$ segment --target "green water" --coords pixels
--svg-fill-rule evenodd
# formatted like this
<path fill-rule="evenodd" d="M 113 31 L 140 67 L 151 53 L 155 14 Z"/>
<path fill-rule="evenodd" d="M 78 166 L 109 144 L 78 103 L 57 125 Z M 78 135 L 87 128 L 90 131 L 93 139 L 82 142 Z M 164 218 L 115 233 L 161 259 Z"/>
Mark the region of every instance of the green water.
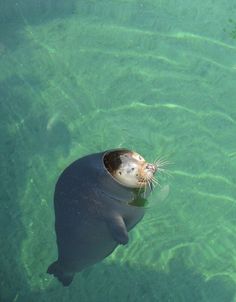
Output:
<path fill-rule="evenodd" d="M 0 0 L 0 151 L 1 165 L 0 200 L 1 204 L 0 221 L 0 302 L 76 301 L 91 302 L 104 301 L 219 302 L 236 301 L 236 19 L 236 5 L 234 0 L 201 1 L 179 0 L 107 0 L 61 1 L 26 0 L 21 2 Z M 126 147 L 137 151 L 150 161 L 159 156 L 165 157 L 172 163 L 168 168 L 172 176 L 158 176 L 161 184 L 150 197 L 145 217 L 130 234 L 129 246 L 120 247 L 107 259 L 77 275 L 70 288 L 64 288 L 54 279 L 45 273 L 48 266 L 56 257 L 56 240 L 54 232 L 53 190 L 58 175 L 69 163 L 83 155 L 118 147 Z"/>

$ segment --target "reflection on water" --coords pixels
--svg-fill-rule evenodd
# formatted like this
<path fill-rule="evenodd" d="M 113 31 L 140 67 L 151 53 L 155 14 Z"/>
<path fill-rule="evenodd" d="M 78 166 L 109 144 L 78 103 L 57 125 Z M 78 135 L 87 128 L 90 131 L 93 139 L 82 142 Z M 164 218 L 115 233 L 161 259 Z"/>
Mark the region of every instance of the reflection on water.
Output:
<path fill-rule="evenodd" d="M 235 16 L 236 10 L 233 1 L 224 0 L 213 5 L 210 0 L 199 3 L 182 1 L 125 1 L 118 3 L 114 1 L 26 1 L 19 3 L 9 1 L 0 4 L 0 103 L 1 173 L 0 196 L 1 201 L 0 228 L 1 251 L 0 255 L 1 275 L 0 301 L 7 301 L 118 301 L 193 301 L 228 302 L 235 301 L 236 225 L 236 142 L 234 138 L 236 130 L 235 80 L 236 72 Z M 105 261 L 79 274 L 67 291 L 46 274 L 47 265 L 56 257 L 54 227 L 53 198 L 54 184 L 61 171 L 73 160 L 86 154 L 117 147 L 124 147 L 136 150 L 152 162 L 158 156 L 168 158 L 173 164 L 169 167 L 172 177 L 160 176 L 161 187 L 156 189 L 150 198 L 144 219 L 131 234 L 131 240 L 128 247 L 121 247 Z"/>

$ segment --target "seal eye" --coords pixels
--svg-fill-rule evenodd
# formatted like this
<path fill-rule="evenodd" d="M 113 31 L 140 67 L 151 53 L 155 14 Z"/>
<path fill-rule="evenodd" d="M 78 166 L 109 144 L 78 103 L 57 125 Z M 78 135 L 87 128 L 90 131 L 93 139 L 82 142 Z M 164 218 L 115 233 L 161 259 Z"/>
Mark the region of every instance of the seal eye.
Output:
<path fill-rule="evenodd" d="M 120 170 L 119 172 L 120 176 L 122 174 Z"/>
<path fill-rule="evenodd" d="M 130 169 L 132 170 L 133 171 L 134 171 L 134 167 Z"/>

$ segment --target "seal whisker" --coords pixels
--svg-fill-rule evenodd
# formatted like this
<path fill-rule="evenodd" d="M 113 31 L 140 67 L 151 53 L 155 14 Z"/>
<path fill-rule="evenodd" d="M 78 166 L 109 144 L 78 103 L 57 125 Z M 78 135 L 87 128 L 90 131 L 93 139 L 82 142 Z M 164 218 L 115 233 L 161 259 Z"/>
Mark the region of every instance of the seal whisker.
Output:
<path fill-rule="evenodd" d="M 158 164 L 160 166 L 164 165 L 168 165 L 172 163 L 173 162 L 171 162 L 165 157 L 161 157 L 157 158 L 154 162 L 154 164 Z"/>
<path fill-rule="evenodd" d="M 156 185 L 160 185 L 159 181 L 154 177 L 152 177 L 151 181 Z"/>
<path fill-rule="evenodd" d="M 144 190 L 144 196 L 146 196 L 147 186 L 146 182 L 145 181 Z"/>
<path fill-rule="evenodd" d="M 157 156 L 153 162 L 155 163 L 155 162 L 163 160 L 165 160 L 167 159 L 163 156 Z"/>
<path fill-rule="evenodd" d="M 168 161 L 166 157 L 164 156 L 157 156 L 155 160 L 152 162 L 163 161 Z"/>
<path fill-rule="evenodd" d="M 159 186 L 159 183 L 153 181 L 152 184 L 154 188 L 157 186 Z"/>
<path fill-rule="evenodd" d="M 173 176 L 169 170 L 162 168 L 160 168 L 158 169 L 160 173 L 168 175 L 169 177 L 173 177 Z"/>
<path fill-rule="evenodd" d="M 153 190 L 156 188 L 157 184 L 153 182 L 152 181 Z"/>
<path fill-rule="evenodd" d="M 150 191 L 152 191 L 151 180 L 149 179 L 147 179 L 147 183 L 149 187 Z"/>
<path fill-rule="evenodd" d="M 154 182 L 153 181 L 151 178 L 150 183 L 152 190 L 153 191 L 157 185 L 157 184 L 158 183 Z"/>
<path fill-rule="evenodd" d="M 159 167 L 161 167 L 171 164 L 171 162 L 167 161 L 163 161 L 165 160 L 161 161 L 157 161 L 153 163 Z"/>
<path fill-rule="evenodd" d="M 138 189 L 138 195 L 140 195 L 142 188 L 142 187 L 141 185 Z"/>

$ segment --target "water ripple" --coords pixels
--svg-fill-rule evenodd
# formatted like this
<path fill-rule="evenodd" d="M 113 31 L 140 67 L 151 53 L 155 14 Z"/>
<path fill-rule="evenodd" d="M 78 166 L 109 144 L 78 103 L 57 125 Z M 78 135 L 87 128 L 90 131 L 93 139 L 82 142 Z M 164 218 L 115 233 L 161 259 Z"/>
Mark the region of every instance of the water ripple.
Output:
<path fill-rule="evenodd" d="M 221 175 L 214 175 L 209 173 L 193 174 L 188 173 L 183 171 L 176 170 L 171 172 L 173 173 L 171 174 L 178 175 L 188 177 L 200 179 L 210 179 L 218 181 L 223 182 L 231 186 L 236 187 L 235 183 L 231 182 L 230 180 L 225 177 L 224 177 Z"/>

